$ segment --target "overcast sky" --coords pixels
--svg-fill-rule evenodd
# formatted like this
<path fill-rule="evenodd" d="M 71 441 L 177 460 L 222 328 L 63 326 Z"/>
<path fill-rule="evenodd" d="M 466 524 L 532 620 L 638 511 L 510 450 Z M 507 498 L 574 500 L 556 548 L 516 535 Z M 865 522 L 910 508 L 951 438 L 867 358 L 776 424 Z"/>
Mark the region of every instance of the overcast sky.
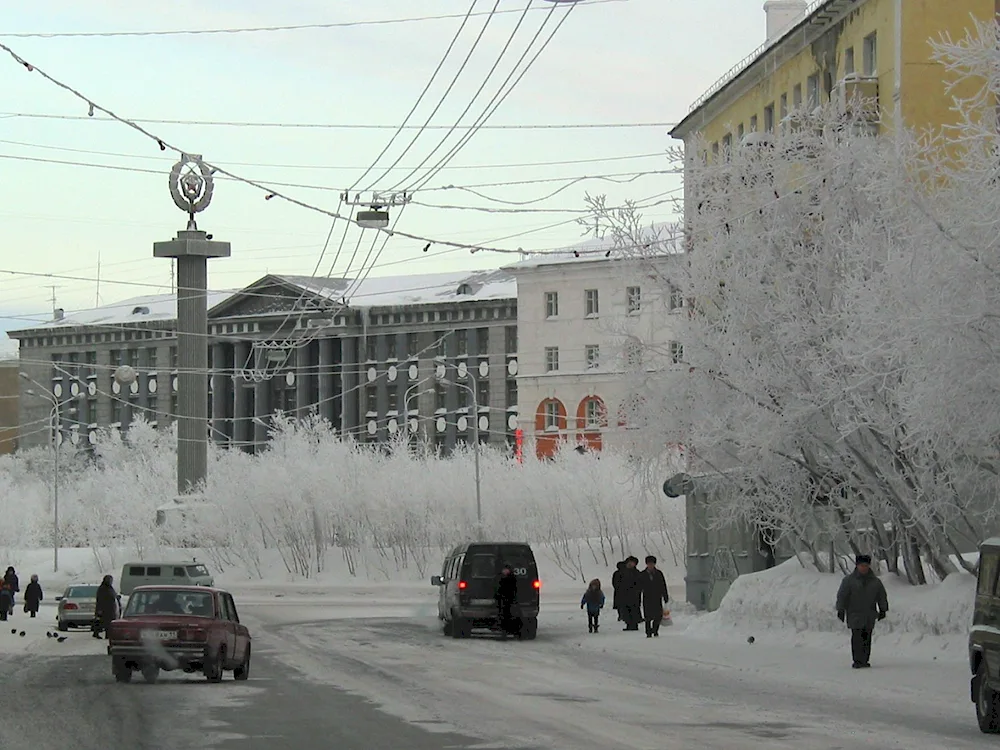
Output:
<path fill-rule="evenodd" d="M 147 36 L 24 38 L 17 33 L 207 29 L 374 20 L 465 13 L 470 0 L 172 0 L 163 4 L 130 0 L 36 0 L 30 3 L 5 3 L 2 42 L 46 72 L 124 117 L 205 121 L 398 125 L 413 105 L 461 23 L 461 18 L 264 33 Z M 170 262 L 151 258 L 152 242 L 170 238 L 185 222 L 167 192 L 170 155 L 122 124 L 87 119 L 87 106 L 5 56 L 0 61 L 0 270 L 79 276 L 80 280 L 0 275 L 0 306 L 9 329 L 51 316 L 50 284 L 56 284 L 58 306 L 71 310 L 94 305 L 99 252 L 102 302 L 169 290 Z M 625 0 L 579 5 L 490 124 L 540 124 L 675 122 L 712 82 L 764 40 L 763 0 Z M 587 191 L 607 194 L 612 202 L 661 196 L 681 184 L 674 175 L 646 174 L 624 184 L 594 179 L 569 184 L 582 176 L 618 175 L 617 180 L 672 167 L 664 153 L 671 145 L 665 128 L 481 130 L 442 172 L 432 178 L 400 219 L 397 229 L 432 239 L 533 250 L 561 247 L 579 240 L 582 229 L 571 222 Z M 248 178 L 313 186 L 280 189 L 324 209 L 336 210 L 339 191 L 356 182 L 393 135 L 393 130 L 274 128 L 148 125 L 158 136 Z M 198 218 L 200 227 L 233 244 L 233 257 L 210 265 L 210 288 L 241 287 L 268 272 L 313 273 L 331 220 L 233 182 L 219 182 L 212 206 Z M 434 247 L 425 255 L 422 242 L 394 238 L 380 255 L 371 275 L 404 274 L 500 266 L 507 257 Z M 450 126 L 466 106 L 513 31 L 519 12 L 494 16 L 468 66 L 431 123 Z M 465 122 L 481 112 L 548 13 L 547 0 L 534 0 L 532 11 Z M 413 121 L 422 124 L 444 93 L 484 23 L 485 15 L 471 19 Z M 340 223 L 318 274 L 355 275 L 371 244 L 370 233 L 352 267 L 348 263 L 358 237 L 352 231 L 331 270 L 344 225 Z M 427 130 L 399 163 L 412 169 L 439 144 L 446 130 Z M 399 156 L 416 131 L 404 131 L 382 162 L 386 167 Z M 528 209 L 532 212 L 489 213 L 421 205 Z M 46 163 L 30 158 L 134 168 L 152 173 Z M 665 203 L 646 212 L 651 221 L 668 220 L 675 208 Z M 376 187 L 389 188 L 410 172 L 397 168 Z M 528 0 L 501 0 L 501 10 L 522 10 Z M 85 119 L 44 119 L 9 115 L 51 114 Z M 478 0 L 476 11 L 490 11 L 496 0 Z M 456 134 L 427 166 L 433 165 L 457 140 Z M 567 11 L 561 6 L 543 34 Z M 518 185 L 477 185 L 552 180 Z"/>

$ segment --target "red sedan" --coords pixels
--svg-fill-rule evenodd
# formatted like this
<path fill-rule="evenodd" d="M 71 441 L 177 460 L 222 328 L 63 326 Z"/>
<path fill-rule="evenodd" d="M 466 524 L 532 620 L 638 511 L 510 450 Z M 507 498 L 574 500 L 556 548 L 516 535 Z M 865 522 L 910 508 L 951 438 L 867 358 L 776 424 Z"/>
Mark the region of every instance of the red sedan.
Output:
<path fill-rule="evenodd" d="M 221 682 L 225 671 L 232 671 L 236 680 L 245 680 L 249 678 L 251 657 L 251 637 L 248 629 L 240 623 L 233 597 L 222 589 L 197 586 L 141 586 L 134 590 L 121 617 L 112 622 L 108 636 L 108 651 L 112 659 L 112 672 L 116 681 L 128 683 L 135 671 L 140 671 L 147 682 L 155 682 L 161 670 L 170 671 L 181 670 L 186 673 L 201 672 L 211 682 Z"/>

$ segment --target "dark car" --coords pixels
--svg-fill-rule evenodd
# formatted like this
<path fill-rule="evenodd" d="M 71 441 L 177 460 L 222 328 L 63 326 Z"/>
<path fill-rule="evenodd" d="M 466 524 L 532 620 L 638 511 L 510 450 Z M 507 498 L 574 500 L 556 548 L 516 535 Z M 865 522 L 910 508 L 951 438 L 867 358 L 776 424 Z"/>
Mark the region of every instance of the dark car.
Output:
<path fill-rule="evenodd" d="M 439 606 L 439 619 L 443 621 L 445 633 L 455 638 L 467 638 L 473 629 L 487 629 L 495 632 L 498 627 L 498 611 L 495 595 L 503 564 L 510 565 L 517 580 L 517 608 L 521 623 L 521 638 L 530 640 L 536 638 L 541 586 L 536 559 L 529 544 L 515 542 L 477 542 L 459 545 L 445 559 L 441 575 L 432 577 L 431 584 L 440 587 Z"/>
<path fill-rule="evenodd" d="M 997 581 L 1000 570 L 1000 537 L 987 540 L 981 544 L 979 570 L 973 624 L 970 629 L 969 644 L 970 665 L 972 671 L 971 696 L 976 708 L 978 724 L 983 733 L 1000 734 L 1000 586 Z"/>
<path fill-rule="evenodd" d="M 246 680 L 249 676 L 251 656 L 251 637 L 248 629 L 240 623 L 233 597 L 225 590 L 200 586 L 142 586 L 134 589 L 122 616 L 111 623 L 108 635 L 108 652 L 112 658 L 112 672 L 117 682 L 129 682 L 134 671 L 140 671 L 147 682 L 155 682 L 160 671 L 181 670 L 186 673 L 202 672 L 209 681 L 220 682 L 226 670 L 232 671 L 236 680 Z"/>

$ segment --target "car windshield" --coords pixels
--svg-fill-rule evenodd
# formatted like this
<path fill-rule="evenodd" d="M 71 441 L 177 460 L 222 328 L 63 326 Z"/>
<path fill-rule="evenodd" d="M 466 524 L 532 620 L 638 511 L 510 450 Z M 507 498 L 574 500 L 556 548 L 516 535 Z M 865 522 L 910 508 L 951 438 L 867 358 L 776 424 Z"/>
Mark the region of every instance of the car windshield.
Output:
<path fill-rule="evenodd" d="M 136 591 L 131 596 L 124 614 L 125 617 L 134 616 L 159 615 L 189 615 L 207 617 L 214 617 L 214 607 L 212 594 L 205 592 L 193 592 L 181 590 L 154 590 L 152 591 Z"/>
<path fill-rule="evenodd" d="M 68 588 L 64 596 L 67 599 L 84 599 L 95 598 L 98 587 L 96 586 L 73 586 Z"/>
<path fill-rule="evenodd" d="M 198 565 L 191 565 L 187 566 L 187 572 L 189 577 L 206 577 L 210 575 L 205 565 Z"/>

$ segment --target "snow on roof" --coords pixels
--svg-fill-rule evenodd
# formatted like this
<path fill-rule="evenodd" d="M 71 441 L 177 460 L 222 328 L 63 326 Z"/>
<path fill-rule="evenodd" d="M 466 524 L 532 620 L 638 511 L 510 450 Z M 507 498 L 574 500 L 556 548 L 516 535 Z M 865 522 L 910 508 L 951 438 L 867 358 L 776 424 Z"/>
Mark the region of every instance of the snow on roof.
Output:
<path fill-rule="evenodd" d="M 134 297 L 108 305 L 78 311 L 65 315 L 61 318 L 35 324 L 21 329 L 25 331 L 34 330 L 68 328 L 101 325 L 119 325 L 153 321 L 168 321 L 176 319 L 176 294 L 160 294 Z M 207 303 L 210 308 L 233 296 L 233 291 L 210 291 L 207 295 Z M 18 331 L 11 331 L 12 335 Z"/>
<path fill-rule="evenodd" d="M 615 254 L 616 243 L 613 238 L 607 236 L 599 238 L 592 237 L 580 243 L 555 251 L 548 251 L 531 255 L 524 259 L 504 267 L 504 270 L 516 272 L 521 270 L 574 263 L 605 262 L 620 261 L 627 258 Z M 662 222 L 653 224 L 646 230 L 651 233 L 659 233 L 662 242 L 669 245 L 671 235 L 676 231 L 678 224 L 674 222 Z"/>
<path fill-rule="evenodd" d="M 347 303 L 351 308 L 396 307 L 414 305 L 452 303 L 470 300 L 490 300 L 517 299 L 516 278 L 505 270 L 492 269 L 480 271 L 465 271 L 401 276 L 371 277 L 355 284 L 353 280 L 289 275 L 281 275 L 277 277 L 304 290 L 339 302 L 347 295 Z"/>
<path fill-rule="evenodd" d="M 1000 537 L 992 537 L 982 542 L 980 546 L 983 547 L 1000 548 Z"/>

